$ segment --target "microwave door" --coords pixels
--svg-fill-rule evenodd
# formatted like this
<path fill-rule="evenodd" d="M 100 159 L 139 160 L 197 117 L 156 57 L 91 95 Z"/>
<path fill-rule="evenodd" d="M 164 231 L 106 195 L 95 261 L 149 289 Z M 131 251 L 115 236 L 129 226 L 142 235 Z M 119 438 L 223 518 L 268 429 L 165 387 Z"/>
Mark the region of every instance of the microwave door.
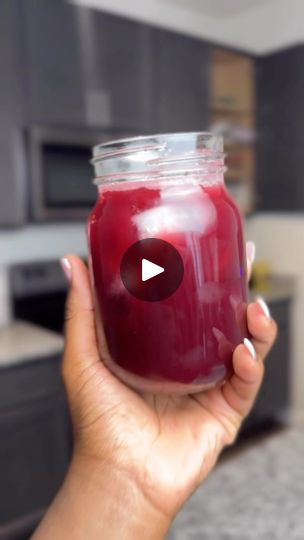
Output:
<path fill-rule="evenodd" d="M 63 139 L 61 132 L 59 136 L 36 137 L 31 141 L 30 154 L 31 207 L 32 218 L 36 221 L 82 220 L 87 217 L 96 200 L 96 188 L 93 184 L 93 169 L 90 163 L 92 156 L 92 146 L 97 142 L 92 140 L 84 140 L 75 136 Z"/>
<path fill-rule="evenodd" d="M 29 168 L 31 191 L 31 216 L 34 221 L 57 221 L 82 220 L 86 219 L 91 209 L 95 204 L 97 195 L 96 187 L 93 183 L 94 172 L 91 163 L 93 146 L 113 140 L 122 139 L 137 134 L 116 130 L 104 132 L 89 130 L 58 128 L 49 128 L 36 126 L 30 129 L 29 162 Z"/>

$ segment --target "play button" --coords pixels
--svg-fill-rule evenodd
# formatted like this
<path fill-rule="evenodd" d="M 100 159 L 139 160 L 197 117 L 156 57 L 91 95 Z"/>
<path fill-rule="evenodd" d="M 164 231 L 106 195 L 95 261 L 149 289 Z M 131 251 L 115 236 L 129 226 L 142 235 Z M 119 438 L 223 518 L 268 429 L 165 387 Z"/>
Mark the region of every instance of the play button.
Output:
<path fill-rule="evenodd" d="M 164 272 L 165 270 L 164 268 L 146 259 L 142 259 L 142 280 L 143 282 L 148 280 Z"/>
<path fill-rule="evenodd" d="M 154 238 L 147 238 L 133 244 L 125 253 L 122 259 L 120 269 L 120 273 L 122 281 L 126 289 L 135 297 L 141 300 L 154 302 L 166 299 L 176 291 L 182 282 L 184 271 L 183 262 L 181 256 L 175 247 L 166 241 Z"/>

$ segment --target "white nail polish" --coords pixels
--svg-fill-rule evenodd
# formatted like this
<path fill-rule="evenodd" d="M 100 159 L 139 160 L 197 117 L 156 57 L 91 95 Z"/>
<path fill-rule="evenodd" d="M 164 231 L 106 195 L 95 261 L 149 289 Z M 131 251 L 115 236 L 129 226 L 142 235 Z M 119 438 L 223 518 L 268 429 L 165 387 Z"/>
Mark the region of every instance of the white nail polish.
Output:
<path fill-rule="evenodd" d="M 60 260 L 62 268 L 69 282 L 71 281 L 72 271 L 72 267 L 70 261 L 65 257 L 64 257 Z"/>
<path fill-rule="evenodd" d="M 247 338 L 245 338 L 243 342 L 243 343 L 251 355 L 253 359 L 256 359 L 256 352 L 254 347 L 251 341 Z"/>
<path fill-rule="evenodd" d="M 267 319 L 270 319 L 271 317 L 269 308 L 266 303 L 262 297 L 258 297 L 256 300 L 256 301 L 260 306 L 264 314 Z"/>
<path fill-rule="evenodd" d="M 256 253 L 256 247 L 254 242 L 250 241 L 249 240 L 246 244 L 246 252 L 248 261 L 251 265 L 254 262 Z"/>

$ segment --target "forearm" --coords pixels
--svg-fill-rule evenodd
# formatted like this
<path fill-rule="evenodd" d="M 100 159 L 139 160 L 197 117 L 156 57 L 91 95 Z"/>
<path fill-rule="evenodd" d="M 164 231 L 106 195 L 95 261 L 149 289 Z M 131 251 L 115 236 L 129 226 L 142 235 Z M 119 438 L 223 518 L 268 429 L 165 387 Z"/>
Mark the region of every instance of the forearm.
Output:
<path fill-rule="evenodd" d="M 100 466 L 92 466 L 74 458 L 69 472 L 62 487 L 33 536 L 31 540 L 67 540 L 82 540 L 86 538 L 92 540 L 100 540 L 104 538 L 108 540 L 133 540 L 138 537 L 147 540 L 163 540 L 169 528 L 170 521 L 149 503 L 131 479 L 124 478 L 121 474 L 109 471 Z"/>

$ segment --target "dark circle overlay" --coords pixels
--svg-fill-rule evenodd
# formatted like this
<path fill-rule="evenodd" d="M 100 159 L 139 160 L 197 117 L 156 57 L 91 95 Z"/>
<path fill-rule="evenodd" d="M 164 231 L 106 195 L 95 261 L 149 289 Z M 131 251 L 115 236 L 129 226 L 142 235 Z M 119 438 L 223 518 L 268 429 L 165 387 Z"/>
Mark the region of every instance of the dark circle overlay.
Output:
<path fill-rule="evenodd" d="M 145 301 L 154 302 L 166 299 L 174 293 L 178 288 L 182 281 L 184 273 L 184 265 L 180 254 L 171 244 L 163 240 L 154 238 L 147 238 L 133 244 L 125 253 L 122 259 L 120 267 L 120 273 L 122 281 L 126 289 L 136 298 Z M 164 268 L 166 270 L 146 281 L 142 281 L 142 259 L 146 259 L 151 262 Z"/>

